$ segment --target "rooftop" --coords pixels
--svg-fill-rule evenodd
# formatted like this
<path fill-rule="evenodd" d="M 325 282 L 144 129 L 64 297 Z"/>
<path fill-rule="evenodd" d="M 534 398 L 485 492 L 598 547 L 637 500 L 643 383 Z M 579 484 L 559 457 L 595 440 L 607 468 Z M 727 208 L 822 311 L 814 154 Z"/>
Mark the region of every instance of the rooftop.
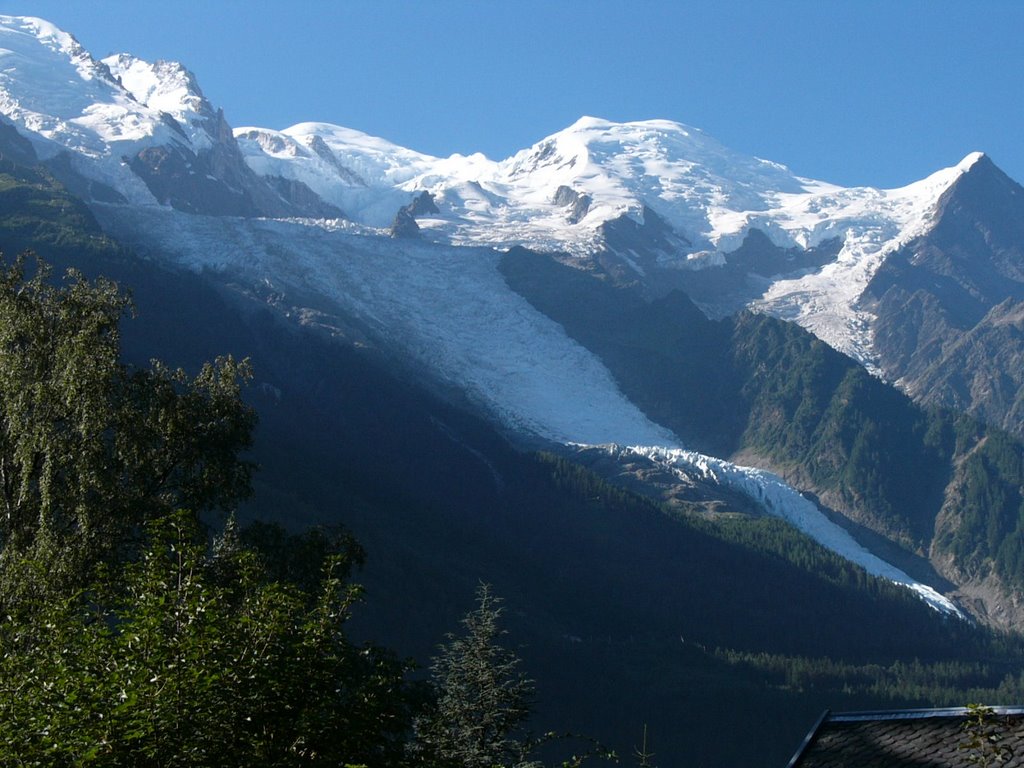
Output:
<path fill-rule="evenodd" d="M 998 766 L 1002 768 L 1024 768 L 1024 707 L 972 707 L 964 708 L 928 709 L 841 713 L 826 712 L 812 729 L 789 763 L 789 768 L 913 768 L 966 768 L 979 765 Z"/>

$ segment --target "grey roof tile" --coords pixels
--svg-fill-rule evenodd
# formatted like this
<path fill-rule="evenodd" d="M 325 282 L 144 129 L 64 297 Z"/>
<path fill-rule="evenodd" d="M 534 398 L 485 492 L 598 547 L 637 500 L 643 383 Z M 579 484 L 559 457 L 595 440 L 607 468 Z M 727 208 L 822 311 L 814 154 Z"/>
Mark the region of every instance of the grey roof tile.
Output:
<path fill-rule="evenodd" d="M 970 747 L 971 733 L 964 728 L 969 719 L 967 709 L 950 709 L 894 711 L 867 713 L 826 714 L 811 732 L 790 763 L 791 768 L 968 768 L 985 763 L 981 758 L 988 758 L 988 764 L 994 768 L 1024 768 L 1024 708 L 993 708 L 992 714 L 985 719 L 985 733 L 995 738 L 986 742 L 985 751 Z"/>

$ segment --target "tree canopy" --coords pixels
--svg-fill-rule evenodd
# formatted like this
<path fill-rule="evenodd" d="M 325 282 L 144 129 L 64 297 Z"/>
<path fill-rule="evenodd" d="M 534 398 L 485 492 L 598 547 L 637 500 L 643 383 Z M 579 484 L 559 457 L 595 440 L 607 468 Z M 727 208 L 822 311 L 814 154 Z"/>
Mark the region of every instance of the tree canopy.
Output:
<path fill-rule="evenodd" d="M 256 414 L 240 400 L 240 385 L 250 376 L 249 363 L 226 357 L 206 365 L 194 376 L 154 361 L 148 369 L 132 369 L 121 361 L 119 321 L 131 308 L 130 299 L 112 282 L 102 279 L 91 282 L 72 269 L 57 283 L 46 264 L 23 255 L 0 267 L 0 563 L 30 554 L 50 560 L 58 568 L 53 576 L 79 580 L 91 564 L 120 548 L 130 547 L 145 522 L 182 507 L 198 514 L 209 509 L 229 509 L 250 492 L 251 465 L 240 456 L 250 444 Z"/>

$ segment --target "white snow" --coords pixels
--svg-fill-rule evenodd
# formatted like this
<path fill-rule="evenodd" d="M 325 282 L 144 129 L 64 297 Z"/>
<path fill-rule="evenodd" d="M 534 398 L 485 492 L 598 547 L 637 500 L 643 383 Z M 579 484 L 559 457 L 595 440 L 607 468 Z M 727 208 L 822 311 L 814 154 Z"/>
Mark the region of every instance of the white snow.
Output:
<path fill-rule="evenodd" d="M 150 63 L 128 54 L 121 53 L 101 60 L 138 103 L 173 117 L 185 131 L 194 149 L 203 149 L 212 145 L 212 140 L 202 123 L 214 116 L 213 110 L 200 91 L 194 77 L 184 66 L 177 62 L 161 61 Z"/>
<path fill-rule="evenodd" d="M 662 267 L 688 269 L 711 268 L 724 262 L 754 227 L 763 230 L 778 246 L 808 248 L 838 237 L 843 245 L 836 261 L 810 274 L 775 278 L 751 308 L 794 321 L 877 373 L 871 342 L 873 316 L 857 307 L 857 299 L 888 254 L 930 226 L 938 197 L 981 156 L 976 152 L 957 165 L 901 189 L 845 188 L 795 176 L 782 165 L 733 152 L 697 129 L 662 119 L 619 124 L 586 116 L 573 125 L 498 163 L 479 155 L 436 158 L 396 146 L 385 140 L 324 123 L 304 123 L 279 133 L 250 127 L 236 132 L 245 145 L 247 163 L 257 172 L 302 180 L 325 199 L 341 207 L 353 220 L 374 227 L 388 226 L 398 208 L 421 191 L 430 191 L 442 214 L 420 222 L 424 236 L 438 243 L 504 248 L 516 245 L 586 257 L 600 247 L 600 225 L 624 214 L 642 222 L 643 207 L 649 207 L 691 243 L 658 260 Z M 575 224 L 553 198 L 562 185 L 591 198 L 587 214 Z M 329 151 L 316 154 L 304 150 L 317 137 Z M 640 276 L 647 273 L 626 254 L 619 254 Z"/>
<path fill-rule="evenodd" d="M 41 158 L 49 158 L 67 149 L 77 170 L 116 189 L 134 205 L 157 205 L 151 193 L 123 161 L 147 147 L 178 144 L 196 151 L 210 146 L 213 140 L 200 125 L 209 108 L 188 71 L 174 61 L 150 64 L 124 54 L 97 61 L 71 36 L 46 21 L 30 17 L 0 16 L 0 114 L 10 120 L 32 143 Z M 181 133 L 168 118 L 178 121 Z"/>
<path fill-rule="evenodd" d="M 509 289 L 497 269 L 499 254 L 491 249 L 458 248 L 353 234 L 333 228 L 330 222 L 309 223 L 191 216 L 166 209 L 131 210 L 113 205 L 95 209 L 105 227 L 143 252 L 155 251 L 193 269 L 214 269 L 242 275 L 251 282 L 316 291 L 373 325 L 379 333 L 437 374 L 459 385 L 506 424 L 559 442 L 582 441 L 600 443 L 623 439 L 660 444 L 676 444 L 673 434 L 650 421 L 619 390 L 603 363 L 567 336 L 562 328 Z"/>
<path fill-rule="evenodd" d="M 205 122 L 214 114 L 189 72 L 174 62 L 147 63 L 125 54 L 97 62 L 71 36 L 40 19 L 0 16 L 0 111 L 46 158 L 68 149 L 78 171 L 114 187 L 130 200 L 126 206 L 95 205 L 103 226 L 141 251 L 198 270 L 220 270 L 240 279 L 304 293 L 315 291 L 369 324 L 382 337 L 434 373 L 459 386 L 508 426 L 557 442 L 654 446 L 635 449 L 670 466 L 695 471 L 748 495 L 871 572 L 908 586 L 941 610 L 957 612 L 949 601 L 863 550 L 776 476 L 685 451 L 670 431 L 650 421 L 621 392 L 603 364 L 507 287 L 497 269 L 498 249 L 518 245 L 587 257 L 597 248 L 601 224 L 624 214 L 639 221 L 648 206 L 693 244 L 665 257 L 663 266 L 714 268 L 755 226 L 780 245 L 810 247 L 836 236 L 845 242 L 837 260 L 816 273 L 773 282 L 756 307 L 795 320 L 870 366 L 870 317 L 855 309 L 855 299 L 889 251 L 928 227 L 939 195 L 981 156 L 973 153 L 957 166 L 898 190 L 848 189 L 797 177 L 783 166 L 733 152 L 696 129 L 662 119 L 619 124 L 588 117 L 499 163 L 479 154 L 432 157 L 353 130 L 322 123 L 302 123 L 282 131 L 241 127 L 235 133 L 248 165 L 257 173 L 299 180 L 344 211 L 353 221 L 280 221 L 190 216 L 159 205 L 122 159 L 148 146 L 179 143 L 196 151 L 210 144 Z M 396 241 L 381 236 L 399 208 L 421 191 L 430 191 L 441 213 L 418 220 L 427 242 Z M 587 213 L 575 223 L 553 197 L 561 185 L 591 198 Z"/>

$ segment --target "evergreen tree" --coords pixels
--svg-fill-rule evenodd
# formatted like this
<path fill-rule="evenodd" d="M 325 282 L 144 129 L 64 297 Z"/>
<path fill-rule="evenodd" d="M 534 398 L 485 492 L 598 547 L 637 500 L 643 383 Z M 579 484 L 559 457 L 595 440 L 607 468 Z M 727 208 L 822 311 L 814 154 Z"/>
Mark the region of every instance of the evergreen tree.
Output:
<path fill-rule="evenodd" d="M 498 626 L 502 611 L 500 599 L 493 596 L 489 584 L 480 584 L 476 594 L 476 606 L 462 621 L 464 632 L 459 635 L 450 635 L 430 667 L 437 697 L 434 709 L 417 723 L 418 749 L 437 765 L 465 768 L 491 768 L 522 765 L 532 744 L 520 730 L 530 713 L 533 683 L 521 673 L 519 657 L 500 643 L 506 632 Z"/>

